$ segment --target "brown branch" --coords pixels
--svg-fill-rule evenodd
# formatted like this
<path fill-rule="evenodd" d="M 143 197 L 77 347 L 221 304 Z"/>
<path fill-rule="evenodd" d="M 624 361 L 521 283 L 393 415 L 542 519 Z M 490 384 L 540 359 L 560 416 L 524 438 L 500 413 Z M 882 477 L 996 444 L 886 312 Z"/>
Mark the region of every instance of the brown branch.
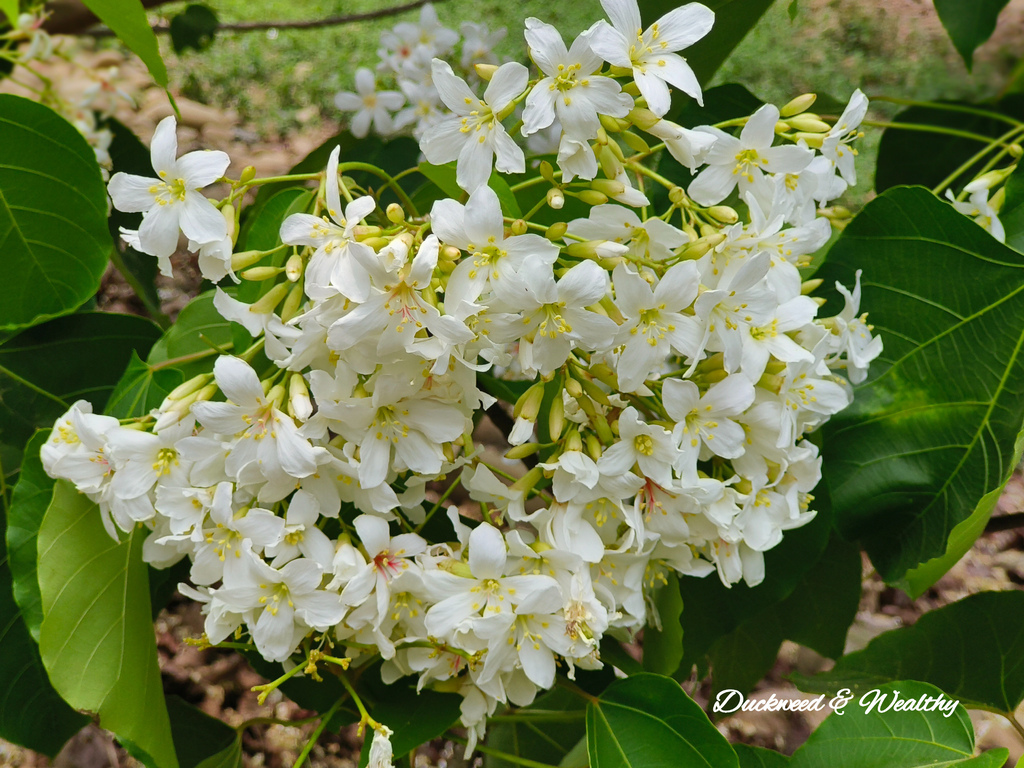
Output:
<path fill-rule="evenodd" d="M 341 25 L 380 18 L 403 13 L 420 7 L 430 2 L 438 3 L 446 0 L 415 0 L 402 5 L 378 9 L 370 12 L 335 16 L 312 20 L 242 22 L 218 24 L 216 32 L 247 32 L 263 30 L 304 29 L 318 28 Z M 87 30 L 77 33 L 98 38 L 115 36 L 110 29 L 104 27 L 93 30 Z M 153 31 L 158 34 L 164 34 L 170 31 L 170 24 L 158 24 L 153 26 Z"/>

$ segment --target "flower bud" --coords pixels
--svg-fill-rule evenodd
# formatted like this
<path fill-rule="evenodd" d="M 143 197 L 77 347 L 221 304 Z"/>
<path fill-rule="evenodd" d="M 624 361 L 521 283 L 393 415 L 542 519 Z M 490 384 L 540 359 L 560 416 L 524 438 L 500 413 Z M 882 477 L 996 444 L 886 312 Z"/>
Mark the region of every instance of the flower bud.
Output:
<path fill-rule="evenodd" d="M 813 105 L 816 100 L 816 94 L 812 93 L 805 93 L 793 99 L 780 109 L 780 116 L 785 118 L 805 112 Z"/>
<path fill-rule="evenodd" d="M 286 282 L 275 285 L 264 295 L 249 307 L 249 311 L 258 314 L 267 314 L 272 312 L 285 297 L 291 286 Z"/>
<path fill-rule="evenodd" d="M 280 315 L 283 322 L 287 322 L 296 316 L 302 304 L 304 293 L 302 283 L 300 282 L 294 285 L 285 300 L 282 306 Z"/>
<path fill-rule="evenodd" d="M 231 260 L 231 267 L 233 271 L 237 271 L 245 269 L 259 262 L 266 254 L 266 252 L 257 250 L 251 250 L 233 254 Z"/>
<path fill-rule="evenodd" d="M 532 490 L 543 478 L 543 470 L 539 467 L 533 467 L 522 477 L 510 486 L 510 490 L 526 493 Z"/>
<path fill-rule="evenodd" d="M 816 115 L 805 113 L 787 119 L 787 121 L 792 127 L 798 131 L 804 131 L 814 133 L 827 133 L 831 130 L 831 126 L 823 121 Z"/>
<path fill-rule="evenodd" d="M 514 418 L 522 418 L 532 422 L 536 420 L 544 394 L 544 386 L 542 382 L 537 382 L 524 392 L 516 402 L 513 413 Z"/>
<path fill-rule="evenodd" d="M 293 254 L 287 261 L 285 267 L 285 273 L 288 280 L 293 283 L 299 280 L 303 271 L 303 259 L 297 254 Z"/>
<path fill-rule="evenodd" d="M 668 195 L 670 202 L 676 205 L 683 205 L 688 199 L 684 189 L 678 186 L 670 188 Z"/>
<path fill-rule="evenodd" d="M 1019 144 L 1015 142 L 1009 146 L 1009 154 L 1013 157 L 1019 159 L 1024 155 L 1024 148 Z"/>
<path fill-rule="evenodd" d="M 556 396 L 552 401 L 548 416 L 548 428 L 551 441 L 557 441 L 561 435 L 565 425 L 564 414 L 564 405 L 561 396 Z"/>
<path fill-rule="evenodd" d="M 579 192 L 577 196 L 582 202 L 593 206 L 605 204 L 607 203 L 609 199 L 607 195 L 593 189 L 586 189 Z"/>
<path fill-rule="evenodd" d="M 239 276 L 246 281 L 259 282 L 275 278 L 285 270 L 279 267 L 264 266 L 262 267 L 256 267 L 243 271 Z"/>
<path fill-rule="evenodd" d="M 289 378 L 288 395 L 288 411 L 292 416 L 301 421 L 307 420 L 312 414 L 312 405 L 309 394 L 309 391 L 304 378 L 301 373 L 295 373 Z"/>
<path fill-rule="evenodd" d="M 555 240 L 560 239 L 567 233 L 568 224 L 562 220 L 551 225 L 544 234 L 544 237 L 550 240 Z"/>
<path fill-rule="evenodd" d="M 780 120 L 775 123 L 774 132 L 778 135 L 786 134 L 792 130 L 792 126 L 788 123 L 784 121 Z"/>
<path fill-rule="evenodd" d="M 739 217 L 736 211 L 732 207 L 721 205 L 717 205 L 708 209 L 707 212 L 711 217 L 724 224 L 733 224 L 737 222 Z"/>
<path fill-rule="evenodd" d="M 498 65 L 483 63 L 475 63 L 474 69 L 479 77 L 485 82 L 489 82 L 494 74 L 498 69 Z"/>
<path fill-rule="evenodd" d="M 528 230 L 527 222 L 522 219 L 517 219 L 511 223 L 510 230 L 513 236 L 517 236 L 526 234 Z"/>
<path fill-rule="evenodd" d="M 405 219 L 405 213 L 403 208 L 396 203 L 391 203 L 386 210 L 386 215 L 389 221 L 396 224 L 404 223 Z"/>
<path fill-rule="evenodd" d="M 819 278 L 804 281 L 801 285 L 801 295 L 808 295 L 818 288 L 823 282 L 823 280 Z"/>
<path fill-rule="evenodd" d="M 638 135 L 629 131 L 625 131 L 621 133 L 621 137 L 624 143 L 636 152 L 645 153 L 650 151 L 649 145 Z"/>
<path fill-rule="evenodd" d="M 385 237 L 368 237 L 360 241 L 375 251 L 378 251 L 389 245 L 391 241 Z"/>
<path fill-rule="evenodd" d="M 648 130 L 655 125 L 661 120 L 655 113 L 648 109 L 639 107 L 635 107 L 625 117 L 635 125 L 644 130 Z"/>
<path fill-rule="evenodd" d="M 612 405 L 606 393 L 592 380 L 582 379 L 582 387 L 590 398 L 606 407 Z"/>
<path fill-rule="evenodd" d="M 505 458 L 512 460 L 517 460 L 525 458 L 534 454 L 541 449 L 541 444 L 531 442 L 515 446 L 511 448 L 504 454 Z"/>
<path fill-rule="evenodd" d="M 577 428 L 572 428 L 568 432 L 564 441 L 564 445 L 565 451 L 582 451 L 583 447 L 582 439 Z"/>
<path fill-rule="evenodd" d="M 256 174 L 256 170 L 253 165 L 249 165 L 244 168 L 241 173 L 240 180 L 241 183 L 246 184 L 253 180 Z"/>
<path fill-rule="evenodd" d="M 602 447 L 600 441 L 594 433 L 588 432 L 585 439 L 585 445 L 587 454 L 595 461 L 599 460 L 602 454 Z"/>
<path fill-rule="evenodd" d="M 166 397 L 164 401 L 165 404 L 182 399 L 196 392 L 208 383 L 208 381 L 212 378 L 212 374 L 207 373 L 205 374 L 200 374 L 191 378 L 174 388 Z"/>
<path fill-rule="evenodd" d="M 564 204 L 564 194 L 561 189 L 553 188 L 548 190 L 546 197 L 548 206 L 556 210 L 560 210 Z"/>
<path fill-rule="evenodd" d="M 601 124 L 607 132 L 616 133 L 623 131 L 629 127 L 629 123 L 623 119 L 601 114 L 599 117 Z"/>
<path fill-rule="evenodd" d="M 565 382 L 565 390 L 571 397 L 576 398 L 580 397 L 583 393 L 583 388 L 579 381 L 571 377 L 568 377 Z"/>
<path fill-rule="evenodd" d="M 553 167 L 549 161 L 545 160 L 540 162 L 539 169 L 540 176 L 550 183 L 555 184 Z"/>
<path fill-rule="evenodd" d="M 621 182 L 609 179 L 594 179 L 590 184 L 590 188 L 611 198 L 621 195 L 626 191 L 626 186 Z"/>
<path fill-rule="evenodd" d="M 823 146 L 824 134 L 805 132 L 798 132 L 794 134 L 794 141 L 798 141 L 802 139 L 809 148 L 819 149 Z"/>

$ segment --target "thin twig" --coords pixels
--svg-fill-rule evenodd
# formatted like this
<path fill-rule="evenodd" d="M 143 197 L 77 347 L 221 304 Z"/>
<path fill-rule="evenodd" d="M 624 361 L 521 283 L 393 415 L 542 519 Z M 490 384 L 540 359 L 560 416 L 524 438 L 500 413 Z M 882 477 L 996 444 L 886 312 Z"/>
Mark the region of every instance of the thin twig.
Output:
<path fill-rule="evenodd" d="M 438 3 L 446 0 L 416 0 L 402 5 L 362 13 L 333 16 L 319 19 L 221 23 L 217 25 L 216 32 L 247 32 L 264 30 L 301 29 L 318 28 L 348 24 L 399 14 L 421 7 L 429 2 Z M 100 38 L 116 36 L 108 27 L 100 27 L 90 30 L 86 30 L 77 34 Z M 170 25 L 165 23 L 153 25 L 154 34 L 170 33 Z"/>

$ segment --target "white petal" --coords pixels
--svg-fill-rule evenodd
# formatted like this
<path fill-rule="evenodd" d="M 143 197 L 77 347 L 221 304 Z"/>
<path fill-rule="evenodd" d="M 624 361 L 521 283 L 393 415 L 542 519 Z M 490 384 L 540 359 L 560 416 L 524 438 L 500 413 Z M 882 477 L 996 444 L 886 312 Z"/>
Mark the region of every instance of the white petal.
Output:
<path fill-rule="evenodd" d="M 508 62 L 500 67 L 493 74 L 484 94 L 484 100 L 495 112 L 500 111 L 521 94 L 526 88 L 529 77 L 529 73 L 526 67 L 517 62 Z"/>
<path fill-rule="evenodd" d="M 490 524 L 483 522 L 472 531 L 469 538 L 469 566 L 474 577 L 478 579 L 500 579 L 503 575 L 507 557 L 507 551 L 504 539 L 499 531 Z"/>
<path fill-rule="evenodd" d="M 175 169 L 178 175 L 185 183 L 186 189 L 200 189 L 212 183 L 223 176 L 230 163 L 230 157 L 223 151 L 203 150 L 188 153 L 177 160 Z"/>
<path fill-rule="evenodd" d="M 139 230 L 139 243 L 143 251 L 151 255 L 162 257 L 167 257 L 173 254 L 177 249 L 179 233 L 179 218 L 180 206 L 170 205 L 158 205 L 150 210 L 145 216 Z"/>
<path fill-rule="evenodd" d="M 627 39 L 631 39 L 643 30 L 642 22 L 637 0 L 601 0 L 601 4 L 616 30 L 623 34 Z"/>
<path fill-rule="evenodd" d="M 148 210 L 156 205 L 156 199 L 150 189 L 161 182 L 156 179 L 143 177 L 119 172 L 112 176 L 108 185 L 108 190 L 115 208 L 124 212 L 140 212 Z"/>
<path fill-rule="evenodd" d="M 181 206 L 180 222 L 181 230 L 189 238 L 201 244 L 222 240 L 226 235 L 227 230 L 225 220 L 218 209 L 206 198 L 198 192 L 190 190 L 185 192 L 185 198 Z"/>
<path fill-rule="evenodd" d="M 699 3 L 691 3 L 669 11 L 656 22 L 659 34 L 658 43 L 667 43 L 668 51 L 676 51 L 684 49 L 706 36 L 712 29 L 715 19 L 715 14 L 707 7 Z"/>
<path fill-rule="evenodd" d="M 160 121 L 155 130 L 151 143 L 151 159 L 153 167 L 158 173 L 162 171 L 169 173 L 173 168 L 177 156 L 176 121 L 173 116 L 168 116 Z"/>

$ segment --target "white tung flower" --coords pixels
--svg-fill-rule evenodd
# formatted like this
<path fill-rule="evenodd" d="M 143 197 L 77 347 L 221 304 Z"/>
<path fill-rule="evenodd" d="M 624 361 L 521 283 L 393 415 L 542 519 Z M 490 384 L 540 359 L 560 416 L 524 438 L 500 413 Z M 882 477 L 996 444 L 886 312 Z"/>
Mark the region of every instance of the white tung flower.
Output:
<path fill-rule="evenodd" d="M 636 84 L 651 110 L 658 116 L 663 116 L 670 107 L 669 83 L 680 89 L 703 105 L 701 88 L 692 70 L 684 58 L 675 53 L 690 46 L 709 33 L 716 17 L 710 9 L 699 3 L 691 3 L 670 11 L 645 30 L 642 24 L 637 0 L 602 0 L 602 6 L 612 21 L 611 25 L 602 20 L 593 29 L 591 46 L 596 53 L 612 65 L 632 70 Z"/>
<path fill-rule="evenodd" d="M 433 79 L 443 102 L 455 114 L 440 121 L 426 131 L 420 145 L 428 161 L 440 165 L 457 159 L 457 183 L 470 193 L 487 183 L 491 173 L 492 162 L 499 171 L 507 173 L 522 173 L 525 169 L 525 154 L 512 140 L 501 123 L 503 114 L 526 88 L 528 79 L 527 68 L 515 62 L 506 63 L 494 72 L 482 99 L 475 96 L 465 81 L 455 75 L 447 63 L 435 58 L 432 65 Z"/>
<path fill-rule="evenodd" d="M 162 274 L 171 276 L 169 257 L 177 248 L 179 230 L 192 240 L 201 244 L 222 240 L 226 234 L 226 222 L 215 206 L 198 191 L 223 176 L 230 162 L 228 155 L 221 151 L 195 151 L 177 158 L 176 123 L 174 117 L 166 117 L 158 124 L 151 143 L 151 161 L 158 178 L 149 178 L 118 172 L 111 178 L 108 188 L 114 207 L 125 212 L 144 212 L 143 221 L 138 231 L 137 249 L 158 257 Z"/>
<path fill-rule="evenodd" d="M 530 48 L 530 55 L 545 75 L 529 92 L 523 116 L 523 135 L 527 136 L 549 126 L 557 117 L 566 135 L 579 142 L 588 141 L 596 136 L 600 127 L 599 114 L 624 117 L 633 106 L 632 97 L 622 93 L 617 82 L 610 78 L 596 75 L 601 66 L 601 60 L 591 49 L 586 33 L 577 37 L 568 51 L 560 34 L 554 27 L 531 17 L 527 19 L 525 36 Z"/>
<path fill-rule="evenodd" d="M 358 138 L 366 137 L 372 122 L 376 134 L 387 135 L 393 131 L 393 121 L 390 113 L 399 109 L 405 104 L 405 96 L 397 91 L 378 91 L 374 75 L 368 68 L 360 68 L 356 71 L 355 80 L 356 92 L 338 92 L 333 99 L 338 110 L 356 112 L 351 121 L 351 133 Z"/>

